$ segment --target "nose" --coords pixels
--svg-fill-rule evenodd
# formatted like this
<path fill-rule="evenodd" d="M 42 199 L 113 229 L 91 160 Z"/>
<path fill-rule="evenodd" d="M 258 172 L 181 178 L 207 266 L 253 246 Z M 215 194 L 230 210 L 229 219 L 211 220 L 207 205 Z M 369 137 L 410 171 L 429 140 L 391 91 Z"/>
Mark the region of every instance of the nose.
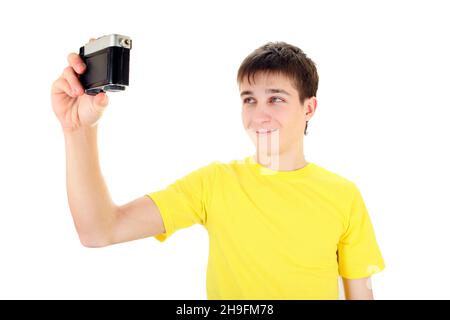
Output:
<path fill-rule="evenodd" d="M 259 123 L 270 122 L 271 118 L 272 118 L 271 114 L 270 109 L 269 107 L 263 104 L 259 104 L 254 108 L 252 116 L 254 122 Z"/>

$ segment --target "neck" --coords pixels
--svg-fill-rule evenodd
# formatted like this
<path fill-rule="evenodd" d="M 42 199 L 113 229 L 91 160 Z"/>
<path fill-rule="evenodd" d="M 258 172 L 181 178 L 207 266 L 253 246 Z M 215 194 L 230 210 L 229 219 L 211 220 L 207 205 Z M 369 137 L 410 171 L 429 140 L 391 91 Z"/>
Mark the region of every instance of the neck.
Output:
<path fill-rule="evenodd" d="M 299 148 L 294 148 L 285 152 L 272 153 L 268 153 L 257 149 L 256 153 L 252 158 L 261 165 L 267 168 L 277 171 L 291 171 L 303 168 L 305 166 L 309 163 L 305 159 L 303 151 L 303 147 Z"/>

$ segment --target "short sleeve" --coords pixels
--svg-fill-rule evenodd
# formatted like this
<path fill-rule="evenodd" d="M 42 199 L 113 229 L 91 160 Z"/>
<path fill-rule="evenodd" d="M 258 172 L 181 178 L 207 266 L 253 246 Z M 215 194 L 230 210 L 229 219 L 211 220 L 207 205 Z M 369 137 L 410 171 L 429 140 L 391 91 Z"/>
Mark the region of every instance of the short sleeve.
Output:
<path fill-rule="evenodd" d="M 376 239 L 373 226 L 363 199 L 358 188 L 353 183 L 353 198 L 350 209 L 347 227 L 340 239 L 338 246 L 338 258 L 339 274 L 343 277 L 349 279 L 355 279 L 368 277 L 384 269 L 385 265 L 378 245 Z"/>
<path fill-rule="evenodd" d="M 158 240 L 162 242 L 172 235 L 177 230 L 188 227 L 195 224 L 199 224 L 204 225 L 207 218 L 207 206 L 209 199 L 214 171 L 214 162 L 193 171 L 170 184 L 164 189 L 146 194 L 149 197 L 155 202 L 161 214 L 165 229 L 165 233 L 153 236 Z"/>

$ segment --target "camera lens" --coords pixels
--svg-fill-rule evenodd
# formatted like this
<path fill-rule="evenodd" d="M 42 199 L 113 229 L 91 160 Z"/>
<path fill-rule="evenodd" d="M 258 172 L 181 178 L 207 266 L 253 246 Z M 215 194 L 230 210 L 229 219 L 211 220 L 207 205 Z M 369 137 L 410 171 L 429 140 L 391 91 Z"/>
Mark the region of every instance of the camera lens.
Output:
<path fill-rule="evenodd" d="M 118 91 L 122 91 L 125 90 L 124 86 L 111 84 L 110 85 L 106 85 L 104 86 L 104 90 L 114 92 Z"/>
<path fill-rule="evenodd" d="M 86 89 L 85 92 L 86 94 L 95 96 L 96 95 L 102 92 L 106 92 L 104 90 L 96 88 L 91 88 L 93 89 Z"/>

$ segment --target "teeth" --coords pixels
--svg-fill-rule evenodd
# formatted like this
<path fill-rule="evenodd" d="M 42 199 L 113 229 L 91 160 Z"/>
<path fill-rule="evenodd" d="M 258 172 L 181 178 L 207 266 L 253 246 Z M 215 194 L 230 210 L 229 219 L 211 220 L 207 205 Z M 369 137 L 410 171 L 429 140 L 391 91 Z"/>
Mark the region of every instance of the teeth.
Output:
<path fill-rule="evenodd" d="M 275 131 L 278 129 L 259 129 L 255 131 L 258 133 L 266 133 Z"/>

